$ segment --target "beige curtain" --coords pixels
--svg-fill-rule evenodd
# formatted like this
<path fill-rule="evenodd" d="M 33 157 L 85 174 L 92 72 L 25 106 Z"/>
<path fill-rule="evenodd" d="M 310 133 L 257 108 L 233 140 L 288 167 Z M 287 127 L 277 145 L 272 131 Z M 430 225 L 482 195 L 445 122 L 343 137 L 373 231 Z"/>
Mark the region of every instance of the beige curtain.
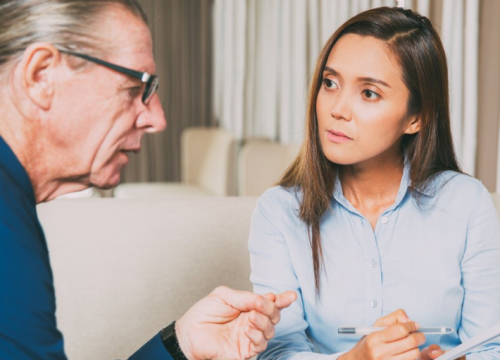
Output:
<path fill-rule="evenodd" d="M 265 137 L 281 142 L 301 142 L 307 87 L 313 62 L 319 49 L 326 39 L 344 20 L 365 9 L 384 5 L 391 6 L 399 5 L 416 10 L 429 17 L 437 27 L 447 51 L 450 80 L 450 97 L 452 128 L 458 158 L 465 172 L 482 180 L 490 191 L 500 191 L 500 149 L 499 141 L 500 73 L 500 0 L 269 0 L 215 0 L 215 74 L 214 111 L 222 127 L 232 131 L 236 138 Z"/>
<path fill-rule="evenodd" d="M 213 52 L 212 31 L 222 30 L 228 38 L 236 34 L 220 29 L 224 24 L 212 24 L 212 9 L 214 0 L 140 0 L 148 15 L 153 36 L 158 72 L 162 80 L 159 94 L 165 109 L 168 125 L 167 130 L 163 134 L 146 135 L 143 141 L 143 151 L 132 158 L 123 175 L 123 182 L 144 181 L 179 181 L 180 175 L 179 140 L 181 131 L 188 126 L 216 126 L 212 116 L 212 102 L 218 107 L 222 101 L 216 90 L 218 78 L 214 78 L 213 72 L 212 55 L 217 59 L 218 54 Z M 475 160 L 475 176 L 483 182 L 490 191 L 500 191 L 499 121 L 500 117 L 500 26 L 500 0 L 479 0 L 479 28 L 477 146 Z M 405 0 L 405 7 L 411 7 L 427 14 L 439 29 L 443 29 L 444 9 L 446 0 Z M 238 20 L 237 6 L 249 2 L 254 7 L 257 0 L 220 0 L 233 4 L 235 21 Z M 359 4 L 360 11 L 369 2 L 372 6 L 385 4 L 387 0 L 356 0 L 349 4 Z M 321 8 L 325 9 L 337 2 L 332 0 L 321 0 Z M 259 77 L 255 74 L 242 83 L 248 87 Z M 239 77 L 231 77 L 227 81 L 233 81 Z M 238 131 L 248 130 L 241 127 Z M 211 99 L 214 92 L 215 99 Z M 255 122 L 251 127 L 256 127 Z"/>
<path fill-rule="evenodd" d="M 167 129 L 164 133 L 144 136 L 142 151 L 131 158 L 129 165 L 123 171 L 122 182 L 141 182 L 180 181 L 180 135 L 183 129 L 190 126 L 214 126 L 211 115 L 212 49 L 212 0 L 139 0 L 148 17 L 153 39 L 157 73 L 160 77 L 159 95 L 164 108 L 167 121 Z"/>
<path fill-rule="evenodd" d="M 476 175 L 490 191 L 500 192 L 500 159 L 497 155 L 499 151 L 500 93 L 500 21 L 500 0 L 481 0 L 480 19 L 479 63 L 478 116 L 478 141 L 476 171 Z"/>

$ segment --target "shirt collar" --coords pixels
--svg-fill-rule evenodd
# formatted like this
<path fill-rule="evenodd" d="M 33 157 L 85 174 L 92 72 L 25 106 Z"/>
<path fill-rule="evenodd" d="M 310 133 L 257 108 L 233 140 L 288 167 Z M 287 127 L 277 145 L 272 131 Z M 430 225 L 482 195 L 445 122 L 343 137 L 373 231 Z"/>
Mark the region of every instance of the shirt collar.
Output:
<path fill-rule="evenodd" d="M 0 135 L 0 171 L 4 170 L 3 171 L 6 175 L 6 176 L 10 177 L 13 183 L 18 185 L 22 192 L 34 203 L 35 205 L 36 201 L 34 193 L 33 186 L 27 173 L 15 154 L 9 146 Z"/>

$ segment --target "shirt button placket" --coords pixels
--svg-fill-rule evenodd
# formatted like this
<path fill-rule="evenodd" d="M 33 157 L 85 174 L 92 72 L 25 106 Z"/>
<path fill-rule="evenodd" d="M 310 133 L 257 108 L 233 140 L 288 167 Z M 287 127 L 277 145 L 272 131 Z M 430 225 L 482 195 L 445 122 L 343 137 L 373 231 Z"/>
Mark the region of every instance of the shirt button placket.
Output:
<path fill-rule="evenodd" d="M 366 304 L 368 311 L 368 316 L 367 321 L 372 323 L 382 316 L 382 294 L 381 290 L 382 282 L 382 277 L 378 260 L 380 256 L 378 245 L 378 234 L 382 233 L 379 228 L 376 235 L 371 226 L 364 229 L 365 234 L 371 239 L 365 243 L 366 259 L 366 271 L 367 280 L 366 297 Z M 382 222 L 382 217 L 379 221 Z"/>

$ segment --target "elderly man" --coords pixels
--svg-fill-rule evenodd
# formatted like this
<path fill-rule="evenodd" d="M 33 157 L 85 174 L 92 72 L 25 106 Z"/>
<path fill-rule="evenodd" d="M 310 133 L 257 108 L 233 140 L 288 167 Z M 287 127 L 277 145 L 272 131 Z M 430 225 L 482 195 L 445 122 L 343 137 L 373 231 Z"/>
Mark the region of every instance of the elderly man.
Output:
<path fill-rule="evenodd" d="M 107 188 L 118 184 L 121 170 L 128 162 L 128 153 L 140 150 L 142 135 L 163 130 L 167 124 L 156 92 L 157 81 L 152 51 L 152 41 L 143 12 L 135 0 L 0 0 L 0 192 L 0 359 L 65 359 L 62 336 L 56 326 L 54 289 L 46 242 L 36 214 L 36 204 L 53 199 L 59 195 L 93 186 Z M 133 355 L 130 359 L 237 359 L 248 358 L 265 349 L 268 339 L 273 336 L 280 310 L 295 300 L 295 294 L 290 292 L 278 295 L 269 294 L 264 297 L 221 287 L 192 307 L 182 318 L 168 326 Z"/>

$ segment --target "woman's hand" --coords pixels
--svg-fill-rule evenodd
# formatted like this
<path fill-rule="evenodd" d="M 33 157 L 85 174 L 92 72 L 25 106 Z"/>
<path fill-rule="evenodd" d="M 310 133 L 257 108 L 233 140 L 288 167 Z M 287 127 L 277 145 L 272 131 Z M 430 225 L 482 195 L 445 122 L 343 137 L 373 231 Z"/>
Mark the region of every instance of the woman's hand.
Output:
<path fill-rule="evenodd" d="M 420 354 L 419 346 L 425 342 L 425 335 L 421 333 L 416 332 L 419 328 L 418 324 L 410 320 L 403 310 L 398 310 L 380 319 L 373 325 L 376 327 L 386 327 L 386 329 L 379 331 L 363 337 L 350 351 L 340 357 L 339 360 L 355 360 L 359 359 L 374 360 L 386 360 L 390 359 L 399 360 L 414 360 L 419 358 Z"/>
<path fill-rule="evenodd" d="M 438 345 L 434 344 L 423 349 L 418 360 L 433 360 L 437 358 L 446 352 L 441 349 Z M 465 355 L 455 360 L 466 360 L 466 356 Z"/>

